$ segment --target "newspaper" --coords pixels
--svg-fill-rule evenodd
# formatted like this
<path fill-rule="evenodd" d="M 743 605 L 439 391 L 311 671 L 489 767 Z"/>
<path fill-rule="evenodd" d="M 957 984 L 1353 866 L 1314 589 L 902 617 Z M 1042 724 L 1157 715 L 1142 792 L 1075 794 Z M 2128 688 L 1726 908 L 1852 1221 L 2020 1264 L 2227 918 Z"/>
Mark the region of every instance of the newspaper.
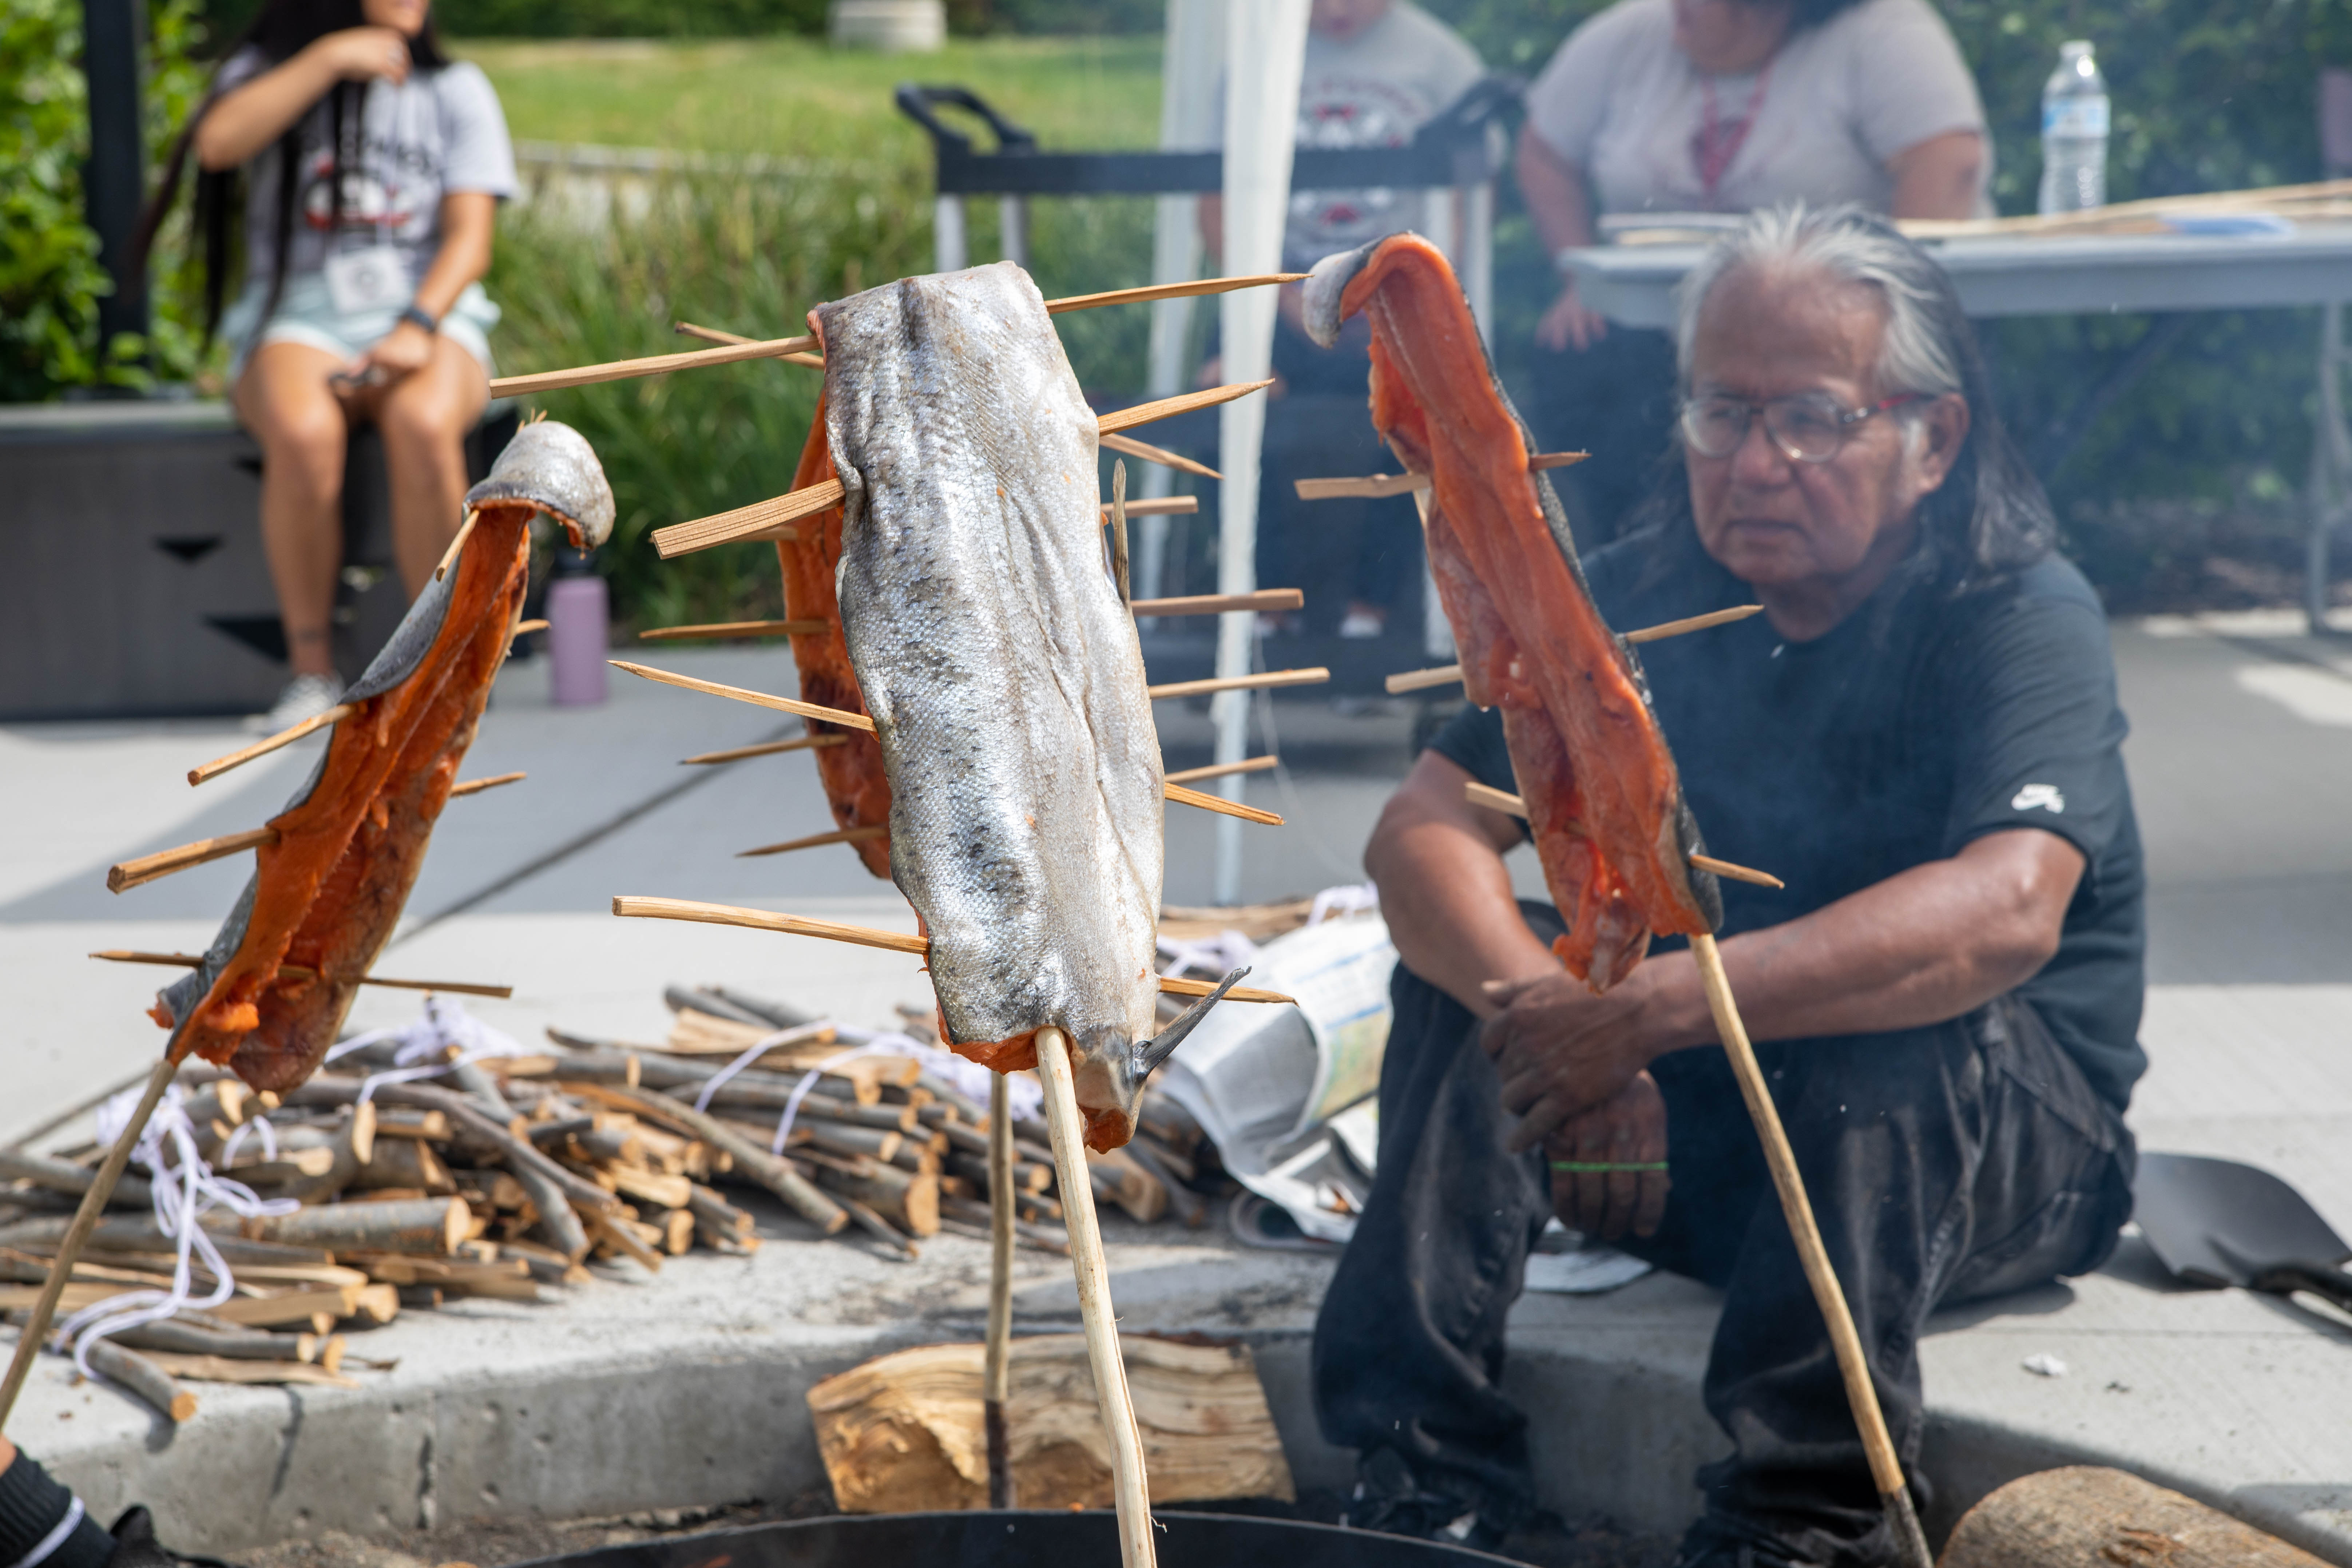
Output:
<path fill-rule="evenodd" d="M 1397 952 L 1378 913 L 1353 913 L 1315 923 L 1258 947 L 1249 984 L 1287 993 L 1298 999 L 1297 1007 L 1228 1004 L 1214 1009 L 1161 1070 L 1157 1085 L 1189 1110 L 1216 1144 L 1225 1168 L 1244 1185 L 1282 1207 L 1308 1237 L 1340 1244 L 1349 1239 L 1370 1184 L 1377 1147 L 1376 1093 L 1391 1019 L 1388 988 Z"/>

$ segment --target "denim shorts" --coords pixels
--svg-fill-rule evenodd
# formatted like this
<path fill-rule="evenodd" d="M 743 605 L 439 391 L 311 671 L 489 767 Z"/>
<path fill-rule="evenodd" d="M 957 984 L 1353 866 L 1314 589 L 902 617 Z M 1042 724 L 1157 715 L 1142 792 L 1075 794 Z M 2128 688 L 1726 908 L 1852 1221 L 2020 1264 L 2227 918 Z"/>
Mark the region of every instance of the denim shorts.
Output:
<path fill-rule="evenodd" d="M 288 280 L 276 310 L 265 324 L 260 321 L 268 292 L 267 279 L 251 281 L 224 316 L 220 331 L 233 346 L 230 383 L 238 379 L 253 349 L 266 342 L 289 342 L 305 343 L 350 361 L 391 332 L 400 318 L 396 308 L 346 313 L 336 310 L 322 273 L 299 274 Z M 487 333 L 500 321 L 501 311 L 477 281 L 465 289 L 441 320 L 439 332 L 468 352 L 482 364 L 486 375 L 496 375 Z"/>

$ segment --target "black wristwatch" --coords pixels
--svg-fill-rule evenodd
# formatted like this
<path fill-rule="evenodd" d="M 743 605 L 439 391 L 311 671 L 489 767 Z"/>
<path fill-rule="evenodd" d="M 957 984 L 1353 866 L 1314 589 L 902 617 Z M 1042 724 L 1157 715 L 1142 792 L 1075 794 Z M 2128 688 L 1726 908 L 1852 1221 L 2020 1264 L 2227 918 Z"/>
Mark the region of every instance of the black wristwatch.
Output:
<path fill-rule="evenodd" d="M 415 325 L 429 334 L 437 334 L 439 320 L 413 302 L 399 313 L 398 321 Z"/>

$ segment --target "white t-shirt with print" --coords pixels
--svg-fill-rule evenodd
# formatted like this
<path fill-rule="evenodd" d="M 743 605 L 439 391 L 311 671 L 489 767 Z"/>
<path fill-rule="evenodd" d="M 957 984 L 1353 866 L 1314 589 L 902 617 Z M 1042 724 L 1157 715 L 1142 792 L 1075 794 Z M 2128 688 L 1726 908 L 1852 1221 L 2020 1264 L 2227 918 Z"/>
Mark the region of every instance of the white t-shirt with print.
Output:
<path fill-rule="evenodd" d="M 1673 43 L 1673 0 L 1620 0 L 1570 35 L 1527 93 L 1528 118 L 1537 136 L 1562 158 L 1587 170 L 1599 213 L 1749 211 L 1797 197 L 1820 205 L 1853 200 L 1885 212 L 1894 195 L 1889 160 L 1931 137 L 1956 131 L 1987 131 L 1976 84 L 1947 26 L 1927 0 L 1866 0 L 1790 37 L 1762 71 L 1740 77 L 1706 78 Z M 1753 115 L 1746 134 L 1710 193 L 1696 153 L 1711 100 L 1719 129 Z M 1989 135 L 1979 208 L 1990 214 L 1990 147 Z"/>
<path fill-rule="evenodd" d="M 496 91 L 479 68 L 462 60 L 435 70 L 416 69 L 402 84 L 378 79 L 364 84 L 357 125 L 347 123 L 343 207 L 340 226 L 331 218 L 330 184 L 333 162 L 329 100 L 315 105 L 300 122 L 300 180 L 288 251 L 289 278 L 321 271 L 329 255 L 388 244 L 401 254 L 412 288 L 428 268 L 441 243 L 440 204 L 446 194 L 478 193 L 509 198 L 519 189 L 510 142 Z M 280 159 L 275 142 L 247 163 L 246 283 L 268 283 L 273 266 Z M 217 83 L 223 92 L 266 72 L 271 65 L 257 48 L 247 47 L 225 63 Z"/>

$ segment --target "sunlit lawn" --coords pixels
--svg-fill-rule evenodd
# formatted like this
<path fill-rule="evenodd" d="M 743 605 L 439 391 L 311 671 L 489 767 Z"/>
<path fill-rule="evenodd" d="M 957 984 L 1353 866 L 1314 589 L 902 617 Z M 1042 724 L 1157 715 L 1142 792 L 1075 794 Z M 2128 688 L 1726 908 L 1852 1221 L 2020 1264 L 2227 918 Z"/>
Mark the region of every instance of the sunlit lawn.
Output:
<path fill-rule="evenodd" d="M 926 138 L 891 104 L 892 89 L 900 80 L 969 86 L 1051 148 L 1145 147 L 1157 141 L 1160 41 L 1152 37 L 1035 37 L 955 41 L 937 55 L 911 56 L 831 50 L 814 38 L 783 37 L 719 41 L 463 40 L 457 51 L 482 65 L 499 91 L 516 139 L 853 161 L 929 163 Z"/>

